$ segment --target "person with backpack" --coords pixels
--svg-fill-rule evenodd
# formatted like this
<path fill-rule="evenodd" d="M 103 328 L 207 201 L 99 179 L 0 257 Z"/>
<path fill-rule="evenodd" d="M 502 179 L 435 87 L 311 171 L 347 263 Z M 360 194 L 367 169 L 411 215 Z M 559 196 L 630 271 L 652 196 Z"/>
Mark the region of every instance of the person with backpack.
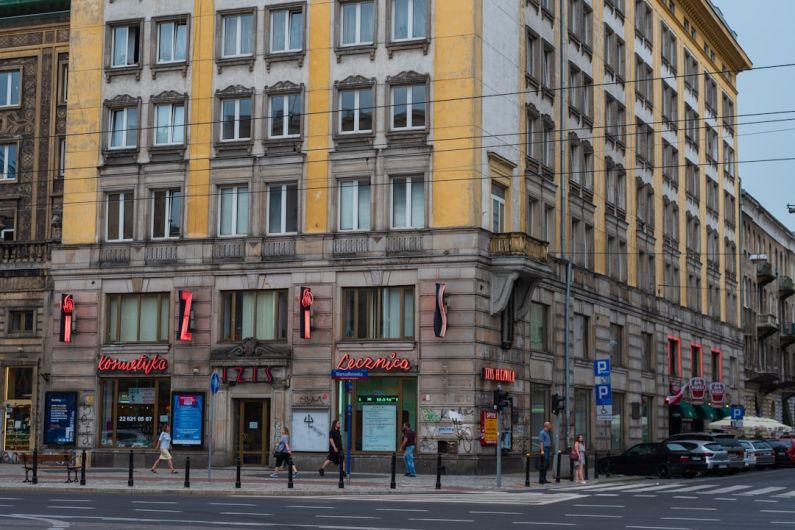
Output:
<path fill-rule="evenodd" d="M 287 426 L 283 426 L 281 436 L 274 454 L 276 461 L 274 471 L 270 476 L 272 478 L 279 478 L 278 470 L 287 465 L 292 467 L 293 473 L 293 477 L 298 477 L 298 471 L 293 462 L 292 455 L 289 443 L 289 430 Z"/>

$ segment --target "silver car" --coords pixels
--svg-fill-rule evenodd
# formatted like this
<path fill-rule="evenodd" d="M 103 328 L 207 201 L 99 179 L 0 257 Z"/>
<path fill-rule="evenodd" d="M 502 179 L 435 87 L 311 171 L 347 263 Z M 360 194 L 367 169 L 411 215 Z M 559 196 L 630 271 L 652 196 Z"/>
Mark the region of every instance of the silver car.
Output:
<path fill-rule="evenodd" d="M 740 443 L 745 447 L 746 451 L 753 453 L 755 460 L 755 468 L 760 469 L 767 467 L 774 467 L 775 463 L 775 454 L 773 448 L 767 442 L 759 440 L 740 440 Z"/>
<path fill-rule="evenodd" d="M 728 453 L 719 443 L 699 440 L 694 440 L 690 441 L 677 441 L 677 443 L 685 447 L 689 452 L 691 456 L 691 464 L 690 468 L 694 471 L 701 473 L 719 472 L 724 473 L 728 472 L 730 467 L 730 462 Z"/>

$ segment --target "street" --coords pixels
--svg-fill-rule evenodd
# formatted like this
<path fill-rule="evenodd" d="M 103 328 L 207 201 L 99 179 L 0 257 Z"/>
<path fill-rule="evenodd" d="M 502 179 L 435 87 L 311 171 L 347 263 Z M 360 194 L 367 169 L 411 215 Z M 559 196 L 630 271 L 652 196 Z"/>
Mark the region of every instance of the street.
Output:
<path fill-rule="evenodd" d="M 20 490 L 0 493 L 0 527 L 14 529 L 113 529 L 262 528 L 371 529 L 474 529 L 540 527 L 575 527 L 593 529 L 750 529 L 795 526 L 795 486 L 791 468 L 770 471 L 746 473 L 724 477 L 707 477 L 691 480 L 628 479 L 609 483 L 577 485 L 565 481 L 542 490 L 537 488 L 473 493 L 438 494 L 291 496 L 276 497 L 179 495 L 168 496 L 37 492 Z"/>

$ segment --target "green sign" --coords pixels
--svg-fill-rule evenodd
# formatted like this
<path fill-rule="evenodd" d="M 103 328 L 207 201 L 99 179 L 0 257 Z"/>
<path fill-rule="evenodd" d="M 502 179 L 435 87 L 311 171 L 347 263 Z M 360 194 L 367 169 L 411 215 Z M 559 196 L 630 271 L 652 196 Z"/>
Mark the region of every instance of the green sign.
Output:
<path fill-rule="evenodd" d="M 398 403 L 400 397 L 395 396 L 369 395 L 358 395 L 357 398 L 357 402 L 363 404 L 389 404 Z"/>

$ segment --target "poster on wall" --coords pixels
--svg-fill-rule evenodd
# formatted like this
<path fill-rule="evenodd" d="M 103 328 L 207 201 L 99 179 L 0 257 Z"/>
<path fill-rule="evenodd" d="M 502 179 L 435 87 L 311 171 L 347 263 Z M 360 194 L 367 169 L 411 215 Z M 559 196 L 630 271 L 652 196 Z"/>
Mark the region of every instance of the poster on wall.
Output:
<path fill-rule="evenodd" d="M 396 433 L 397 407 L 390 405 L 362 405 L 362 449 L 365 451 L 385 451 L 390 452 L 396 450 Z"/>
<path fill-rule="evenodd" d="M 202 446 L 203 440 L 204 393 L 200 392 L 174 392 L 172 395 L 172 442 L 175 445 L 194 446 Z"/>
<path fill-rule="evenodd" d="M 329 413 L 329 409 L 305 409 L 297 408 L 293 410 L 292 419 L 291 442 L 293 451 L 303 451 L 324 452 L 328 451 L 329 443 L 329 432 L 330 428 Z"/>
<path fill-rule="evenodd" d="M 47 392 L 45 395 L 45 413 L 44 436 L 44 443 L 48 445 L 71 446 L 75 446 L 76 410 L 78 397 L 76 392 Z"/>

